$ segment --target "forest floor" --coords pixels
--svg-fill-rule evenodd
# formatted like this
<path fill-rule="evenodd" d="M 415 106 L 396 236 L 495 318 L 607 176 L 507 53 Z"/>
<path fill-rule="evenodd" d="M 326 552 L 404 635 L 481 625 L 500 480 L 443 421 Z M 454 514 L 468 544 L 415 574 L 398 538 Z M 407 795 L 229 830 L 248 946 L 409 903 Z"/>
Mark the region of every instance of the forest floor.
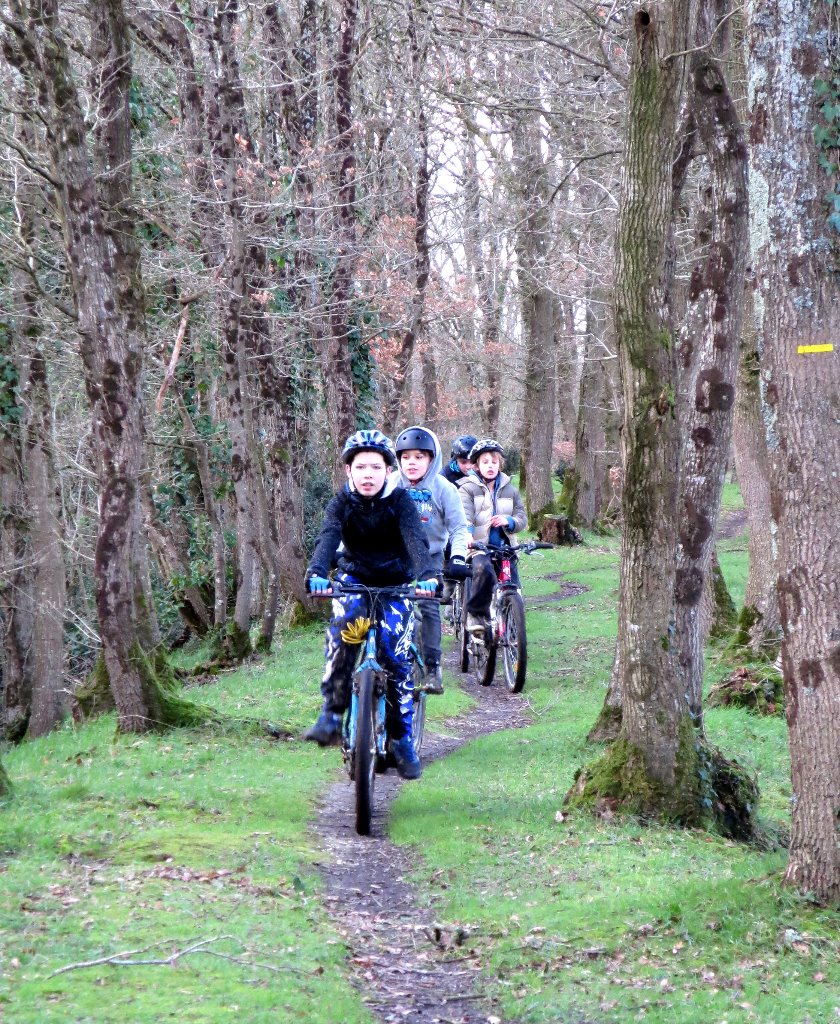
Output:
<path fill-rule="evenodd" d="M 291 739 L 270 739 L 258 724 L 269 720 L 297 738 L 318 711 L 324 628 L 318 622 L 284 632 L 271 654 L 207 681 L 192 695 L 217 709 L 226 727 L 119 736 L 111 715 L 3 751 L 14 794 L 0 805 L 0 1020 L 5 1024 L 236 1024 L 393 1024 L 624 1024 L 632 1019 L 657 1024 L 836 1024 L 840 1017 L 840 914 L 815 907 L 782 885 L 786 851 L 748 848 L 701 829 L 675 829 L 610 814 L 570 814 L 563 801 L 579 770 L 603 752 L 585 738 L 602 705 L 611 670 L 617 621 L 619 538 L 587 535 L 585 545 L 535 553 L 521 568 L 528 615 L 528 673 L 524 693 L 509 697 L 501 679 L 486 689 L 448 663 L 443 696 L 430 698 L 423 778 L 403 785 L 392 772 L 377 779 L 374 836 L 362 839 L 353 830 L 352 793 L 336 751 Z M 791 793 L 784 718 L 711 707 L 704 717 L 709 738 L 754 775 L 761 789 L 760 815 L 771 831 L 789 826 Z M 737 603 L 743 594 L 747 565 L 746 536 L 737 530 L 740 497 L 730 483 L 718 548 L 721 566 Z M 707 651 L 707 686 L 733 670 L 726 645 Z M 189 671 L 203 656 L 199 647 L 179 654 L 178 666 Z"/>
<path fill-rule="evenodd" d="M 376 780 L 374 818 L 370 839 L 357 836 L 354 825 L 354 790 L 346 779 L 332 784 L 325 794 L 314 828 L 328 859 L 320 866 L 326 887 L 325 900 L 334 924 L 346 943 L 355 986 L 380 1021 L 413 1024 L 468 1024 L 490 1021 L 503 1022 L 497 999 L 483 995 L 480 987 L 482 966 L 479 957 L 451 956 L 456 947 L 469 947 L 469 934 L 439 925 L 416 887 L 406 878 L 416 865 L 416 852 L 388 840 L 388 818 L 393 800 L 404 784 L 393 770 Z M 422 753 L 424 766 L 451 754 L 469 740 L 501 730 L 522 728 L 530 721 L 524 698 L 509 693 L 497 676 L 493 686 L 485 688 L 471 675 L 459 676 L 459 686 L 477 702 L 470 712 L 447 721 L 445 731 L 427 732 Z M 557 591 L 534 600 L 544 604 L 581 593 L 587 588 L 565 580 Z M 451 686 L 459 671 L 456 648 L 445 657 L 446 685 Z M 547 578 L 561 580 L 562 572 Z"/>

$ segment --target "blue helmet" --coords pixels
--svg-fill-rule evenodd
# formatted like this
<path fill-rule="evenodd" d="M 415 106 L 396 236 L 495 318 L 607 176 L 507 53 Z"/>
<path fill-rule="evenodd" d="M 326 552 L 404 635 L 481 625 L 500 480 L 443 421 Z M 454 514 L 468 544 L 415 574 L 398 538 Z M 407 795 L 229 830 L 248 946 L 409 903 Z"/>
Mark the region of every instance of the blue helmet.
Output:
<path fill-rule="evenodd" d="M 383 456 L 387 464 L 391 466 L 396 466 L 396 458 L 393 444 L 390 438 L 377 429 L 370 430 L 359 430 L 347 438 L 343 447 L 342 456 L 344 463 L 349 465 L 357 454 L 364 451 L 377 452 Z"/>

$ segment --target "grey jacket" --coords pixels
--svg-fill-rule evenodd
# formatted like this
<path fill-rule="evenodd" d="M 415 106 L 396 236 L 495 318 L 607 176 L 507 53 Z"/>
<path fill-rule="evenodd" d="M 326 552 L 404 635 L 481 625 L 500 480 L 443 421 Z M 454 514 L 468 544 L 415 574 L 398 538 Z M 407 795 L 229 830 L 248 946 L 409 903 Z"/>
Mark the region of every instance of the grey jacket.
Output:
<path fill-rule="evenodd" d="M 414 499 L 429 542 L 430 554 L 433 558 L 442 553 L 448 541 L 451 543 L 451 556 L 466 557 L 468 533 L 464 510 L 457 488 L 440 474 L 442 462 L 441 449 L 437 436 L 429 428 L 424 427 L 432 437 L 436 445 L 434 456 L 424 477 L 415 484 L 411 484 L 399 470 L 399 486 L 405 488 Z"/>

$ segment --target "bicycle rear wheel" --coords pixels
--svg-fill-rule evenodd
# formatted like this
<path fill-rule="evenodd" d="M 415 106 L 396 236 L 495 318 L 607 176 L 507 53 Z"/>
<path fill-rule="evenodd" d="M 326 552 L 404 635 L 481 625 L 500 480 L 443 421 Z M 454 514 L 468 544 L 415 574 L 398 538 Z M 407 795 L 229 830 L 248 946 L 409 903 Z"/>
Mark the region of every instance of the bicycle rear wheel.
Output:
<path fill-rule="evenodd" d="M 502 624 L 501 639 L 505 677 L 508 689 L 515 694 L 521 692 L 525 684 L 527 665 L 527 646 L 524 603 L 522 597 L 517 592 L 513 591 L 504 595 L 500 612 Z"/>
<path fill-rule="evenodd" d="M 493 682 L 496 667 L 497 655 L 496 638 L 492 635 L 489 647 L 486 642 L 489 630 L 485 630 L 485 642 L 476 641 L 473 646 L 474 668 L 479 681 L 482 686 L 490 686 Z"/>
<path fill-rule="evenodd" d="M 451 603 L 451 618 L 455 637 L 457 642 L 460 643 L 463 626 L 463 593 L 462 582 L 457 582 L 453 587 Z"/>
<path fill-rule="evenodd" d="M 467 579 L 455 589 L 460 592 L 460 622 L 459 643 L 459 666 L 462 673 L 468 673 L 470 660 L 469 653 L 469 634 L 466 628 L 466 608 L 469 597 L 470 580 Z M 455 600 L 453 596 L 453 605 Z"/>
<path fill-rule="evenodd" d="M 376 747 L 374 713 L 374 701 L 375 673 L 370 669 L 365 669 L 358 674 L 358 694 L 354 767 L 356 795 L 356 830 L 359 835 L 370 835 L 376 760 Z"/>

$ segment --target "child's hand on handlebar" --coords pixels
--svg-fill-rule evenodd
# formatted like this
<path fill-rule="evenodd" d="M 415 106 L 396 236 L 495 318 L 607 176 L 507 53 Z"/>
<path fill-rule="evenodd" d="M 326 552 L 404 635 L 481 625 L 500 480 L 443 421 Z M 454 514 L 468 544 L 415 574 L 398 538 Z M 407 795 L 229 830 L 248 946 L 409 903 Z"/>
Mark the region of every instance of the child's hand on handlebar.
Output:
<path fill-rule="evenodd" d="M 309 591 L 313 596 L 320 597 L 327 596 L 333 593 L 330 581 L 327 579 L 313 574 L 308 580 L 308 585 Z"/>
<path fill-rule="evenodd" d="M 435 578 L 422 581 L 418 581 L 415 585 L 415 590 L 418 597 L 424 597 L 428 598 L 434 596 L 437 589 L 437 581 Z"/>

